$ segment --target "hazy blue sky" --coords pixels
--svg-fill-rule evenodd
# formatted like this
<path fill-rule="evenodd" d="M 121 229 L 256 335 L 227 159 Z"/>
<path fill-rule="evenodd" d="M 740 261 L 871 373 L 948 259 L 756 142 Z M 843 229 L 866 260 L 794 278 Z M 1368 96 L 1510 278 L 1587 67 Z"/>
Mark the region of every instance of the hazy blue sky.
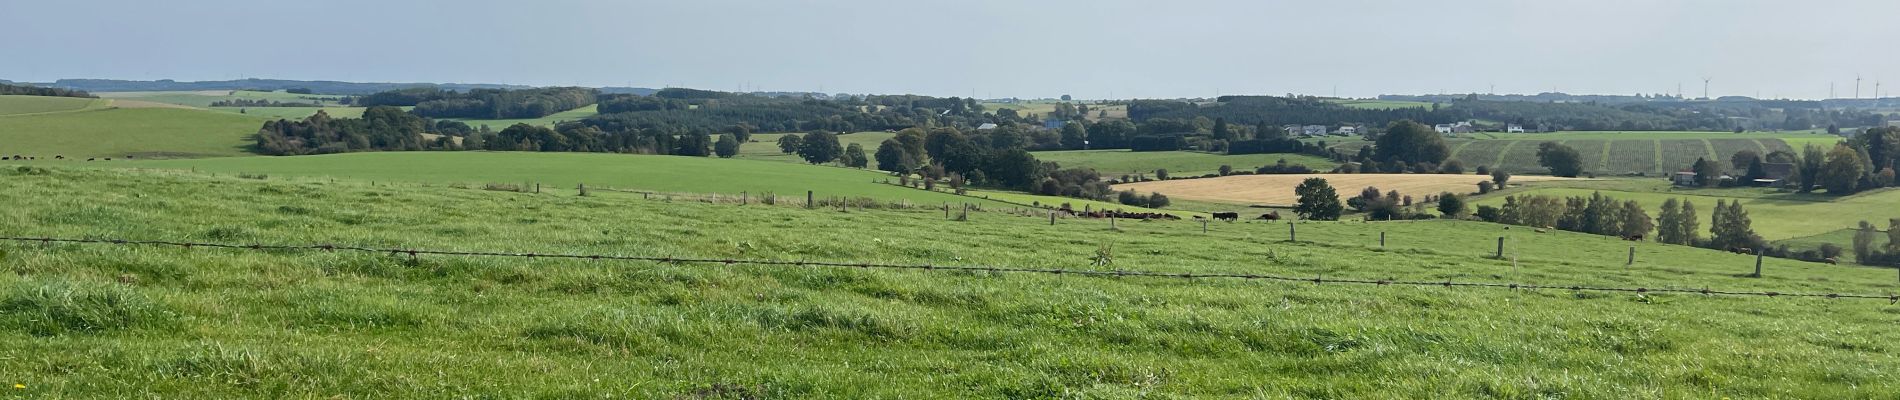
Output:
<path fill-rule="evenodd" d="M 1832 81 L 1839 97 L 1851 97 L 1856 73 L 1864 77 L 1862 96 L 1872 97 L 1875 79 L 1900 80 L 1900 0 L 1707 1 L 926 1 L 300 1 L 0 0 L 0 79 L 35 81 L 69 78 L 214 80 L 248 77 L 361 81 L 416 81 L 769 90 L 981 96 L 1176 97 L 1247 93 L 1367 96 L 1382 93 L 1542 92 L 1632 94 L 1683 91 L 1699 95 L 1703 76 L 1712 78 L 1713 95 L 1825 98 Z"/>

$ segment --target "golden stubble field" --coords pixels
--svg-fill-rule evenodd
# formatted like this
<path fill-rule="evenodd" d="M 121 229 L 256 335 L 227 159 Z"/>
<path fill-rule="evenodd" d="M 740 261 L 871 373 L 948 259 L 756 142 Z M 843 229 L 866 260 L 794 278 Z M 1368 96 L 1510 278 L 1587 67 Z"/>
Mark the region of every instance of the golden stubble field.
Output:
<path fill-rule="evenodd" d="M 1404 195 L 1421 196 L 1443 192 L 1462 193 L 1476 193 L 1478 182 L 1490 180 L 1490 176 L 1470 174 L 1453 175 L 1447 174 L 1280 174 L 1276 175 L 1238 175 L 1214 178 L 1155 181 L 1115 185 L 1113 189 L 1163 193 L 1172 198 L 1179 199 L 1239 204 L 1290 205 L 1296 203 L 1294 188 L 1307 178 L 1317 177 L 1326 179 L 1336 190 L 1342 198 L 1356 195 L 1367 186 L 1377 187 L 1381 192 L 1397 191 Z M 1511 183 L 1578 179 L 1544 176 L 1512 176 Z"/>

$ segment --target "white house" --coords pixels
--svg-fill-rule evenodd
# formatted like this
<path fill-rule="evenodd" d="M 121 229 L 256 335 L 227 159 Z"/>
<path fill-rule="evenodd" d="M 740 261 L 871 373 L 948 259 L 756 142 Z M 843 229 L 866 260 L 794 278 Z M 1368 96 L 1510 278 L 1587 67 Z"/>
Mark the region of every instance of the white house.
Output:
<path fill-rule="evenodd" d="M 1524 133 L 1525 129 L 1521 126 L 1516 124 L 1508 124 L 1505 130 L 1508 133 Z"/>
<path fill-rule="evenodd" d="M 1356 126 L 1340 126 L 1334 133 L 1339 135 L 1350 136 L 1357 135 L 1358 131 Z"/>
<path fill-rule="evenodd" d="M 1453 128 L 1451 124 L 1435 124 L 1434 127 L 1434 131 L 1441 134 L 1449 134 L 1453 133 Z"/>
<path fill-rule="evenodd" d="M 1312 137 L 1325 136 L 1328 130 L 1326 126 L 1322 125 L 1306 125 L 1302 127 L 1302 135 Z"/>

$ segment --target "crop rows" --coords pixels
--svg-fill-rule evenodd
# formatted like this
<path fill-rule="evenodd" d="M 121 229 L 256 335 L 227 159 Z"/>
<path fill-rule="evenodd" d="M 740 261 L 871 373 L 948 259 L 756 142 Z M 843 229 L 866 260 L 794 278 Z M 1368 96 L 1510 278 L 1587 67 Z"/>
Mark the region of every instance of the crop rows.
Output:
<path fill-rule="evenodd" d="M 1569 140 L 1561 142 L 1577 150 L 1582 159 L 1584 168 L 1589 171 L 1609 171 L 1606 169 L 1607 160 L 1606 151 L 1609 145 L 1609 140 L 1591 140 Z"/>
<path fill-rule="evenodd" d="M 1713 149 L 1717 159 L 1724 161 L 1737 152 L 1744 150 L 1754 151 L 1759 155 L 1766 155 L 1766 147 L 1753 139 L 1707 139 Z"/>
<path fill-rule="evenodd" d="M 1712 157 L 1708 144 L 1700 139 L 1682 139 L 1680 140 L 1661 140 L 1663 168 L 1667 170 L 1678 170 L 1688 168 L 1698 159 L 1708 158 Z"/>

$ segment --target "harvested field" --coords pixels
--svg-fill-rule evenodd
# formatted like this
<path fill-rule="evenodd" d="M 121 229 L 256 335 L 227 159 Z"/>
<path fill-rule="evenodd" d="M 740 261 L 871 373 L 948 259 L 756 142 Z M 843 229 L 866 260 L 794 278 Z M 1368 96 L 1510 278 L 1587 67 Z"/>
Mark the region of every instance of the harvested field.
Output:
<path fill-rule="evenodd" d="M 1131 189 L 1141 192 L 1160 192 L 1172 198 L 1238 204 L 1289 205 L 1297 201 L 1292 189 L 1307 178 L 1318 177 L 1326 179 L 1343 198 L 1356 194 L 1366 187 L 1372 186 L 1384 191 L 1396 190 L 1405 195 L 1421 196 L 1443 192 L 1468 193 L 1477 191 L 1476 183 L 1490 178 L 1476 175 L 1404 174 L 1289 174 L 1285 175 L 1240 175 L 1215 178 L 1141 182 L 1113 186 L 1117 190 Z M 1527 182 L 1575 179 L 1544 176 L 1513 176 L 1511 182 Z"/>

